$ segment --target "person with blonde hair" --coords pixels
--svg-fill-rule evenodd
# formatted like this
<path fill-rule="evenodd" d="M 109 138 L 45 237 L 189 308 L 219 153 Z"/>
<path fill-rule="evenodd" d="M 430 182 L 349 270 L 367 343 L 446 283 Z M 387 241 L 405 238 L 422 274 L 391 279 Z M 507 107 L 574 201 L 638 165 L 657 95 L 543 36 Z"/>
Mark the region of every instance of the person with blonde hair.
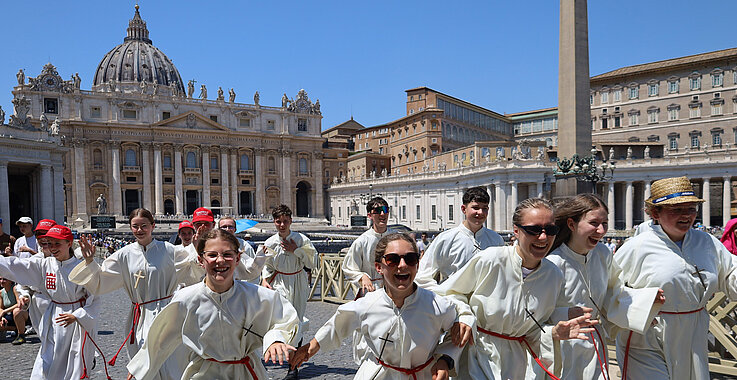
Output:
<path fill-rule="evenodd" d="M 617 335 L 617 360 L 622 368 L 622 379 L 709 379 L 707 347 L 710 317 L 705 307 L 715 292 L 722 291 L 732 300 L 737 300 L 737 258 L 729 252 L 719 240 L 707 233 L 692 228 L 702 200 L 696 196 L 688 177 L 658 179 L 651 186 L 651 197 L 645 201 L 646 211 L 654 221 L 652 227 L 628 240 L 614 255 L 614 260 L 621 268 L 620 280 L 632 289 L 661 288 L 667 297 L 656 319 L 657 323 L 644 332 L 622 331 Z"/>

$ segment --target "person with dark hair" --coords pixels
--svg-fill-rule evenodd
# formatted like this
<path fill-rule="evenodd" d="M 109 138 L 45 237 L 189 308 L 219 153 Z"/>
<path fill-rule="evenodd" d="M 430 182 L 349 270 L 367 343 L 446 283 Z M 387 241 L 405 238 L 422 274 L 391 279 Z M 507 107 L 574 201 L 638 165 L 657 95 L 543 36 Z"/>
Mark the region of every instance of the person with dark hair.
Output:
<path fill-rule="evenodd" d="M 342 266 L 343 272 L 348 280 L 359 286 L 361 293 L 370 292 L 376 290 L 375 282 L 381 281 L 381 277 L 379 276 L 374 264 L 373 257 L 374 248 L 380 239 L 388 233 L 387 228 L 387 223 L 389 215 L 388 203 L 382 197 L 373 197 L 366 205 L 368 219 L 371 221 L 371 227 L 356 239 L 351 245 L 345 256 Z"/>
<path fill-rule="evenodd" d="M 190 258 L 184 250 L 177 250 L 169 243 L 154 239 L 152 235 L 155 225 L 153 216 L 148 209 L 139 208 L 132 211 L 128 218 L 130 227 L 136 241 L 123 247 L 104 260 L 100 266 L 94 259 L 96 249 L 89 238 L 85 236 L 79 238 L 81 251 L 84 261 L 78 264 L 69 275 L 71 281 L 84 286 L 96 295 L 102 295 L 123 288 L 133 304 L 127 319 L 128 333 L 123 343 L 108 363 L 114 365 L 118 355 L 125 346 L 131 358 L 137 353 L 148 337 L 151 321 L 170 301 L 174 292 L 181 283 L 192 284 L 200 279 L 192 279 L 193 267 L 200 267 L 195 258 Z M 158 372 L 161 379 L 181 379 L 182 372 L 188 362 L 188 350 L 182 348 L 169 358 Z"/>
<path fill-rule="evenodd" d="M 546 258 L 559 228 L 554 224 L 553 207 L 546 199 L 532 198 L 522 201 L 516 208 L 513 216 L 514 232 L 519 242 L 515 246 L 491 247 L 472 257 L 467 264 L 436 288 L 436 293 L 452 297 L 460 312 L 459 321 L 476 328 L 476 334 L 470 329 L 461 329 L 462 340 L 475 336 L 475 341 L 467 346 L 467 350 L 458 366 L 460 379 L 524 379 L 529 370 L 530 356 L 554 378 L 547 368 L 553 358 L 539 356 L 544 335 L 550 335 L 549 339 L 554 345 L 561 340 L 574 339 L 587 339 L 597 321 L 590 319 L 591 308 L 572 307 L 567 310 L 569 314 L 579 316 L 544 327 L 555 311 L 563 294 L 564 277 L 560 270 Z"/>
<path fill-rule="evenodd" d="M 204 233 L 196 243 L 199 261 L 206 271 L 205 280 L 176 292 L 171 301 L 153 320 L 148 338 L 127 366 L 129 372 L 139 380 L 155 379 L 159 369 L 170 355 L 183 344 L 191 354 L 181 379 L 267 379 L 267 374 L 257 351 L 261 351 L 264 361 L 282 364 L 295 349 L 290 344 L 297 332 L 299 323 L 296 311 L 287 301 L 276 292 L 247 282 L 234 280 L 234 276 L 241 254 L 239 241 L 230 231 L 219 229 L 214 229 Z"/>
<path fill-rule="evenodd" d="M 50 243 L 50 257 L 29 259 L 21 259 L 14 257 L 0 257 L 0 276 L 37 289 L 50 301 L 40 317 L 38 333 L 41 343 L 30 378 L 35 379 L 79 379 L 87 376 L 87 370 L 92 364 L 95 346 L 91 339 L 96 338 L 99 298 L 94 297 L 86 288 L 70 281 L 70 272 L 81 260 L 74 256 L 72 247 L 73 239 L 71 230 L 65 226 L 55 225 L 49 229 L 44 236 Z M 22 324 L 19 328 L 19 333 L 24 330 Z"/>
<path fill-rule="evenodd" d="M 355 379 L 448 379 L 449 374 L 455 374 L 454 368 L 461 351 L 461 343 L 459 339 L 454 340 L 450 331 L 454 329 L 460 331 L 456 309 L 452 302 L 418 286 L 413 281 L 418 268 L 419 255 L 414 239 L 406 233 L 391 233 L 381 238 L 375 249 L 374 265 L 384 280 L 384 287 L 369 293 L 356 301 L 341 305 L 329 321 L 317 331 L 314 338 L 307 344 L 299 348 L 289 362 L 294 369 L 322 349 L 333 350 L 339 347 L 343 339 L 355 332 L 361 336 L 366 345 L 366 355 L 362 357 Z"/>
<path fill-rule="evenodd" d="M 650 228 L 626 241 L 615 253 L 614 259 L 621 268 L 620 280 L 635 289 L 658 287 L 664 290 L 666 299 L 656 319 L 657 323 L 643 333 L 622 330 L 617 336 L 617 360 L 622 368 L 622 379 L 709 379 L 708 338 L 710 316 L 706 308 L 708 302 L 716 292 L 724 292 L 731 301 L 737 300 L 737 257 L 731 254 L 721 242 L 709 233 L 692 228 L 699 210 L 699 204 L 705 201 L 696 196 L 690 181 L 687 177 L 659 179 L 651 184 L 651 197 L 644 202 L 646 211 L 654 222 Z"/>
<path fill-rule="evenodd" d="M 462 267 L 475 255 L 480 251 L 490 247 L 501 246 L 505 245 L 504 239 L 497 233 L 483 226 L 488 215 L 490 198 L 485 188 L 480 186 L 468 189 L 463 195 L 461 209 L 465 219 L 462 224 L 454 228 L 444 231 L 437 235 L 422 257 L 416 279 L 417 284 L 427 289 L 432 290 Z"/>
<path fill-rule="evenodd" d="M 609 379 L 607 342 L 610 334 L 619 328 L 632 330 L 640 334 L 647 330 L 664 301 L 663 291 L 656 287 L 639 289 L 627 288 L 619 277 L 621 269 L 613 259 L 612 251 L 600 241 L 608 229 L 608 208 L 600 198 L 593 194 L 580 194 L 558 205 L 555 211 L 555 224 L 559 228 L 551 253 L 546 257 L 562 271 L 565 279 L 565 295 L 558 300 L 560 306 L 574 305 L 592 308 L 592 317 L 606 323 L 607 329 L 594 327 L 595 333 L 589 333 L 591 340 L 571 340 L 560 343 L 560 378 L 567 379 L 605 380 Z M 562 313 L 554 313 L 550 320 L 562 320 L 570 318 L 564 308 Z"/>
<path fill-rule="evenodd" d="M 273 210 L 272 214 L 277 233 L 266 240 L 264 244 L 266 252 L 266 260 L 262 273 L 262 286 L 275 290 L 288 300 L 296 310 L 300 323 L 300 328 L 295 339 L 301 345 L 302 336 L 308 325 L 308 321 L 305 317 L 306 305 L 311 292 L 305 268 L 311 269 L 315 268 L 315 259 L 317 251 L 307 236 L 290 230 L 292 222 L 292 213 L 287 205 L 279 205 Z M 298 372 L 296 368 L 289 371 L 285 379 L 298 379 Z"/>

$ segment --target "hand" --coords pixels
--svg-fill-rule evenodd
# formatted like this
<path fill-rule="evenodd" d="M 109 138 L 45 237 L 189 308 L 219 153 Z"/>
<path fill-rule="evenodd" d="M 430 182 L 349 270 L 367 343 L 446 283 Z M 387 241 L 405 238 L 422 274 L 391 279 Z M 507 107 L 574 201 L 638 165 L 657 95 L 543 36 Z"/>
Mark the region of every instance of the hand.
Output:
<path fill-rule="evenodd" d="M 25 296 L 23 296 L 18 298 L 18 307 L 24 310 L 27 308 L 27 305 L 30 300 L 29 301 L 29 297 Z"/>
<path fill-rule="evenodd" d="M 35 251 L 30 248 L 26 246 L 23 246 L 19 248 L 20 253 L 21 252 L 31 252 L 35 253 Z"/>
<path fill-rule="evenodd" d="M 295 347 L 279 342 L 273 342 L 269 347 L 263 358 L 264 362 L 271 360 L 272 363 L 276 363 L 278 357 L 278 362 L 281 366 L 285 360 L 289 362 L 290 356 L 290 351 L 296 351 Z"/>
<path fill-rule="evenodd" d="M 435 364 L 431 368 L 432 380 L 447 380 L 449 377 L 449 371 L 447 363 L 445 360 L 437 360 Z"/>
<path fill-rule="evenodd" d="M 126 380 L 133 380 L 134 378 L 132 374 L 128 373 L 127 378 L 126 376 Z"/>
<path fill-rule="evenodd" d="M 464 323 L 459 322 L 455 322 L 452 327 L 450 331 L 453 344 L 459 347 L 462 347 L 466 345 L 466 343 L 473 344 L 473 339 L 472 328 Z"/>
<path fill-rule="evenodd" d="M 654 304 L 664 304 L 666 300 L 663 289 L 658 289 L 654 302 Z"/>
<path fill-rule="evenodd" d="M 261 282 L 261 286 L 266 288 L 269 289 L 273 289 L 273 288 L 266 279 L 263 279 Z"/>
<path fill-rule="evenodd" d="M 570 307 L 568 310 L 568 316 L 569 320 L 572 319 L 579 317 L 585 314 L 586 313 L 590 313 L 594 310 L 592 308 L 576 306 L 574 307 Z"/>
<path fill-rule="evenodd" d="M 316 339 L 313 338 L 309 343 L 302 346 L 294 353 L 292 357 L 289 361 L 291 370 L 299 367 L 303 363 L 316 354 L 319 350 L 320 346 Z"/>
<path fill-rule="evenodd" d="M 55 320 L 56 323 L 64 327 L 68 326 L 72 323 L 77 321 L 77 319 L 73 314 L 65 313 L 60 313 L 58 317 Z"/>
<path fill-rule="evenodd" d="M 365 274 L 363 274 L 360 280 L 361 285 L 364 292 L 371 292 L 375 290 L 375 288 L 369 276 Z"/>
<path fill-rule="evenodd" d="M 559 340 L 577 339 L 588 340 L 588 337 L 584 334 L 594 332 L 594 327 L 589 327 L 598 324 L 598 320 L 590 320 L 591 315 L 587 313 L 582 316 L 565 321 L 561 321 L 553 327 L 552 334 L 554 339 Z"/>
<path fill-rule="evenodd" d="M 79 239 L 79 243 L 82 255 L 85 260 L 88 265 L 93 261 L 96 249 L 92 243 L 89 239 L 89 237 L 85 235 L 81 235 Z"/>
<path fill-rule="evenodd" d="M 192 242 L 194 244 L 196 244 L 197 240 L 206 233 L 208 232 L 209 228 L 209 227 L 206 222 L 205 224 L 201 224 L 197 229 L 193 237 Z"/>
<path fill-rule="evenodd" d="M 285 240 L 280 243 L 280 244 L 283 249 L 288 252 L 293 253 L 298 247 L 296 243 L 292 240 Z"/>
<path fill-rule="evenodd" d="M 9 246 L 5 248 L 4 252 L 5 256 L 11 256 L 13 252 L 11 248 L 9 247 L 11 246 Z"/>

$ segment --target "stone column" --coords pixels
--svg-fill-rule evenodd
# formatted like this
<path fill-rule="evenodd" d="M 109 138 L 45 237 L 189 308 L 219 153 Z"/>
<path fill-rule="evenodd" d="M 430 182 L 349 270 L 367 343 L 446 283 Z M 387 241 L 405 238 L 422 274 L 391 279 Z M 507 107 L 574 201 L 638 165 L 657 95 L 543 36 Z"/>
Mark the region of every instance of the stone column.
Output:
<path fill-rule="evenodd" d="M 323 152 L 318 152 L 313 155 L 314 168 L 315 190 L 315 200 L 312 212 L 312 217 L 320 218 L 324 218 L 324 203 L 323 174 Z M 429 214 L 430 210 L 425 211 Z M 431 220 L 428 216 L 427 221 Z"/>
<path fill-rule="evenodd" d="M 486 186 L 486 189 L 490 197 L 489 210 L 486 223 L 486 227 L 492 230 L 496 228 L 494 225 L 494 217 L 498 211 L 496 209 L 495 194 L 493 191 L 492 183 Z"/>
<path fill-rule="evenodd" d="M 287 150 L 282 150 L 282 176 L 281 195 L 281 199 L 282 203 L 286 205 L 292 210 L 292 183 L 291 178 L 292 174 L 291 167 L 291 152 Z"/>
<path fill-rule="evenodd" d="M 122 208 L 121 173 L 120 150 L 120 142 L 112 142 L 111 147 L 112 157 L 111 161 L 112 171 L 112 187 L 111 202 L 110 208 L 113 214 L 120 217 L 123 213 Z"/>
<path fill-rule="evenodd" d="M 150 163 L 150 153 L 151 143 L 141 143 L 142 161 L 142 179 L 143 185 L 142 189 L 143 207 L 151 212 L 153 209 L 152 207 L 153 205 L 151 193 L 151 176 L 150 172 L 151 168 Z"/>
<path fill-rule="evenodd" d="M 726 175 L 723 179 L 723 212 L 722 210 L 723 218 L 723 226 L 725 226 L 729 221 L 731 217 L 731 202 L 732 190 L 731 177 Z"/>
<path fill-rule="evenodd" d="M 608 182 L 607 195 L 607 206 L 609 210 L 608 219 L 609 228 L 614 229 L 615 227 L 615 215 L 616 211 L 615 204 L 615 182 L 613 181 Z"/>
<path fill-rule="evenodd" d="M 231 182 L 231 202 L 234 209 L 234 214 L 240 214 L 239 201 L 240 200 L 239 196 L 238 187 L 240 183 L 239 170 L 239 165 L 238 148 L 233 148 L 230 150 L 231 156 L 230 164 Z"/>
<path fill-rule="evenodd" d="M 626 206 L 625 213 L 625 229 L 630 231 L 633 227 L 633 204 L 634 190 L 632 181 L 626 181 L 626 189 L 625 208 Z"/>
<path fill-rule="evenodd" d="M 201 147 L 202 157 L 202 199 L 202 206 L 207 208 L 211 207 L 211 196 L 210 191 L 211 187 L 210 172 L 210 154 L 209 156 L 210 146 L 208 145 L 204 145 Z"/>
<path fill-rule="evenodd" d="M 182 154 L 183 144 L 174 144 L 175 158 L 174 178 L 175 184 L 175 200 L 176 214 L 179 216 L 184 215 L 184 207 L 183 209 L 184 202 L 183 185 L 182 158 Z"/>
<path fill-rule="evenodd" d="M 53 192 L 54 196 L 54 213 L 53 220 L 64 220 L 65 213 L 64 202 L 66 192 L 63 179 L 63 167 L 61 163 L 61 159 L 59 159 L 58 164 L 52 167 L 53 171 L 53 188 L 57 190 Z"/>
<path fill-rule="evenodd" d="M 40 178 L 40 188 L 41 194 L 39 194 L 40 212 L 39 218 L 54 218 L 53 198 L 50 196 L 55 193 L 53 179 L 52 181 L 51 165 L 41 165 Z"/>
<path fill-rule="evenodd" d="M 516 207 L 518 202 L 518 182 L 510 182 L 511 192 L 510 191 L 509 201 L 507 205 L 507 213 L 506 211 L 507 219 L 507 226 L 510 230 L 513 223 L 512 224 L 513 211 Z"/>
<path fill-rule="evenodd" d="M 704 178 L 702 188 L 702 198 L 706 201 L 701 204 L 702 210 L 702 224 L 707 227 L 711 225 L 710 218 L 710 178 Z"/>
<path fill-rule="evenodd" d="M 87 190 L 88 186 L 86 178 L 85 166 L 85 141 L 81 140 L 76 140 L 73 142 L 74 152 L 75 178 L 74 177 L 73 188 L 75 193 L 76 205 L 76 213 L 77 217 L 87 221 L 88 216 L 87 211 Z"/>
<path fill-rule="evenodd" d="M 3 225 L 3 230 L 6 234 L 10 234 L 11 223 L 10 219 L 9 204 L 9 185 L 8 172 L 7 168 L 8 162 L 6 161 L 0 161 L 0 218 L 2 218 L 4 222 Z"/>
<path fill-rule="evenodd" d="M 228 156 L 229 148 L 221 146 L 220 148 L 221 182 L 221 206 L 226 207 L 231 207 L 230 197 L 229 176 L 229 163 Z M 223 214 L 233 215 L 237 215 L 237 209 L 224 209 Z"/>
<path fill-rule="evenodd" d="M 154 143 L 154 190 L 155 211 L 156 215 L 163 215 L 164 213 L 163 179 L 163 168 L 161 147 L 161 143 Z"/>
<path fill-rule="evenodd" d="M 644 199 L 647 200 L 651 195 L 651 184 L 650 180 L 645 180 L 644 183 L 645 187 L 644 192 Z M 651 219 L 647 212 L 642 213 L 644 217 L 644 221 L 647 221 Z"/>
<path fill-rule="evenodd" d="M 265 193 L 266 187 L 265 174 L 264 161 L 263 157 L 264 151 L 263 149 L 255 149 L 255 157 L 254 180 L 256 189 L 255 192 L 255 214 L 266 214 L 267 212 L 265 204 Z"/>
<path fill-rule="evenodd" d="M 503 230 L 502 221 L 502 216 L 504 212 L 504 208 L 503 205 L 505 201 L 504 199 L 505 197 L 504 191 L 500 182 L 494 182 L 495 191 L 494 208 L 495 209 L 494 222 L 494 227 L 497 232 Z"/>
<path fill-rule="evenodd" d="M 537 182 L 536 185 L 536 196 L 540 198 L 543 198 L 544 196 L 544 182 Z"/>

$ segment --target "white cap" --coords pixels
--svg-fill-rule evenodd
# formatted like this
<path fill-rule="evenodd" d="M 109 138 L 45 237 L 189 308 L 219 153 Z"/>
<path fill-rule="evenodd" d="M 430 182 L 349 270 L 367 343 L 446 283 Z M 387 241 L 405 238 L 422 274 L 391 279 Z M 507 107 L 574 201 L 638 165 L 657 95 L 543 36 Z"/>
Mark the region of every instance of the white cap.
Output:
<path fill-rule="evenodd" d="M 21 217 L 17 222 L 16 220 L 16 225 L 21 224 L 33 224 L 33 222 L 31 218 L 26 216 L 27 217 Z"/>

